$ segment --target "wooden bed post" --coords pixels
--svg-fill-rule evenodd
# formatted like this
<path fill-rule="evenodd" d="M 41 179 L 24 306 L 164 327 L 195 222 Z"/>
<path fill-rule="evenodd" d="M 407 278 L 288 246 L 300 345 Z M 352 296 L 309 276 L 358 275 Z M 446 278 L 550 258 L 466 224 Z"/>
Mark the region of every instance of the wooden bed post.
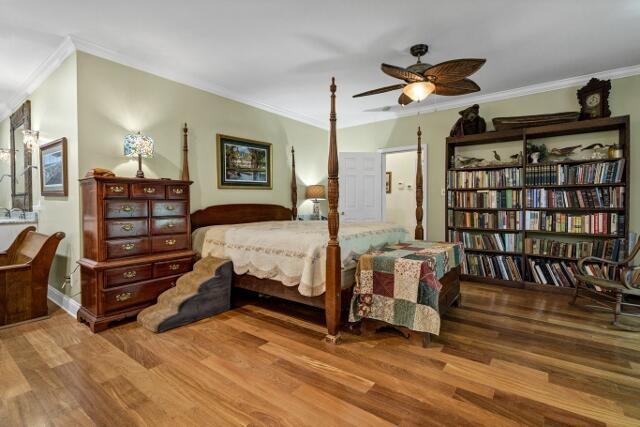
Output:
<path fill-rule="evenodd" d="M 188 128 L 186 122 L 183 129 L 183 159 L 181 177 L 182 181 L 189 181 L 190 179 L 189 175 L 188 154 Z"/>
<path fill-rule="evenodd" d="M 339 194 L 338 178 L 339 170 L 336 130 L 335 92 L 336 92 L 335 78 L 332 78 L 330 89 L 331 95 L 330 129 L 329 142 L 328 171 L 328 223 L 329 239 L 326 252 L 326 280 L 325 303 L 325 314 L 328 333 L 325 340 L 331 343 L 337 343 L 340 339 L 341 291 L 341 252 L 338 240 L 339 222 L 338 206 Z"/>
<path fill-rule="evenodd" d="M 292 220 L 297 220 L 297 184 L 296 180 L 295 159 L 295 152 L 294 147 L 291 148 L 292 164 L 291 191 L 291 200 L 292 208 L 291 206 L 292 216 Z"/>
<path fill-rule="evenodd" d="M 423 178 L 422 165 L 421 128 L 418 126 L 417 137 L 417 158 L 416 181 L 416 218 L 417 224 L 415 230 L 415 240 L 424 240 L 424 231 L 422 223 L 423 221 Z"/>

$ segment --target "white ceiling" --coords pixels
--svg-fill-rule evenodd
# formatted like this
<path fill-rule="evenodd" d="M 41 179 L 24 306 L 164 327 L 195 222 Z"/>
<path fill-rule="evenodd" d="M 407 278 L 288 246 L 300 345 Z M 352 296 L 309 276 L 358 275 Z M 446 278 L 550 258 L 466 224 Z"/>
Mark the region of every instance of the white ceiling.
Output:
<path fill-rule="evenodd" d="M 487 58 L 487 63 L 473 78 L 482 88 L 481 95 L 640 64 L 640 1 L 636 0 L 486 0 L 435 1 L 431 0 L 270 0 L 167 1 L 163 0 L 1 0 L 0 5 L 0 111 L 12 109 L 40 65 L 70 36 L 79 47 L 165 76 L 321 126 L 328 123 L 328 86 L 330 77 L 335 75 L 338 85 L 338 119 L 341 126 L 395 117 L 401 108 L 396 106 L 397 92 L 357 99 L 350 98 L 354 93 L 396 83 L 378 69 L 381 61 L 406 67 L 414 61 L 407 49 L 414 43 L 430 44 L 430 52 L 424 60 L 433 64 L 450 59 L 465 57 Z M 424 108 L 434 102 L 429 99 L 417 108 Z M 381 111 L 386 106 L 393 106 L 390 111 Z M 452 100 L 444 97 L 436 103 Z"/>

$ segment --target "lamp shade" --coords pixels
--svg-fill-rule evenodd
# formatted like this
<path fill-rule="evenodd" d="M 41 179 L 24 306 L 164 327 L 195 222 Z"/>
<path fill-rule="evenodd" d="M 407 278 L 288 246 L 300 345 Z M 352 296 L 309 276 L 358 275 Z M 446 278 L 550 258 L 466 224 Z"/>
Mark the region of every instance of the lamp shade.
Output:
<path fill-rule="evenodd" d="M 435 85 L 430 82 L 415 82 L 409 84 L 403 88 L 403 93 L 414 101 L 419 102 L 427 98 L 435 89 Z"/>
<path fill-rule="evenodd" d="M 306 199 L 324 199 L 326 198 L 325 191 L 325 186 L 323 185 L 311 185 L 306 187 L 305 196 Z"/>
<path fill-rule="evenodd" d="M 124 137 L 124 155 L 128 157 L 135 157 L 140 156 L 144 158 L 149 158 L 153 157 L 154 149 L 154 142 L 152 138 L 138 133 L 136 134 L 129 134 Z"/>

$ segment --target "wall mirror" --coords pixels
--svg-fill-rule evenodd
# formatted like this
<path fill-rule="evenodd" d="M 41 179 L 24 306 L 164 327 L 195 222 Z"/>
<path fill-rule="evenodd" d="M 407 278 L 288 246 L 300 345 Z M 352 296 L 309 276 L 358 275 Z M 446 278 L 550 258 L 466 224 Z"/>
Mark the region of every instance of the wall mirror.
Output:
<path fill-rule="evenodd" d="M 28 211 L 32 211 L 32 175 L 30 166 L 32 165 L 32 150 L 23 143 L 24 136 L 23 131 L 31 129 L 31 116 L 30 101 L 26 101 L 18 110 L 11 115 L 10 120 L 11 165 L 11 171 L 12 207 L 22 209 Z"/>

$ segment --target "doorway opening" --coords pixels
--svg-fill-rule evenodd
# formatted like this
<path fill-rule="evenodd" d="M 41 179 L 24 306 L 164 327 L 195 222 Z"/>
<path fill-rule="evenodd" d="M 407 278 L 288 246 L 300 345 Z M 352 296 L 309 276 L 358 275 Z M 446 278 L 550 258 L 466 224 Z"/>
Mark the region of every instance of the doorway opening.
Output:
<path fill-rule="evenodd" d="M 384 221 L 396 223 L 403 226 L 413 237 L 416 225 L 416 186 L 417 150 L 416 146 L 404 146 L 406 147 L 388 148 L 377 150 L 382 156 L 383 179 L 382 192 L 382 217 Z M 427 219 L 428 196 L 427 165 L 427 146 L 423 145 L 422 153 L 423 191 L 423 219 L 424 237 L 426 241 L 428 236 Z"/>

